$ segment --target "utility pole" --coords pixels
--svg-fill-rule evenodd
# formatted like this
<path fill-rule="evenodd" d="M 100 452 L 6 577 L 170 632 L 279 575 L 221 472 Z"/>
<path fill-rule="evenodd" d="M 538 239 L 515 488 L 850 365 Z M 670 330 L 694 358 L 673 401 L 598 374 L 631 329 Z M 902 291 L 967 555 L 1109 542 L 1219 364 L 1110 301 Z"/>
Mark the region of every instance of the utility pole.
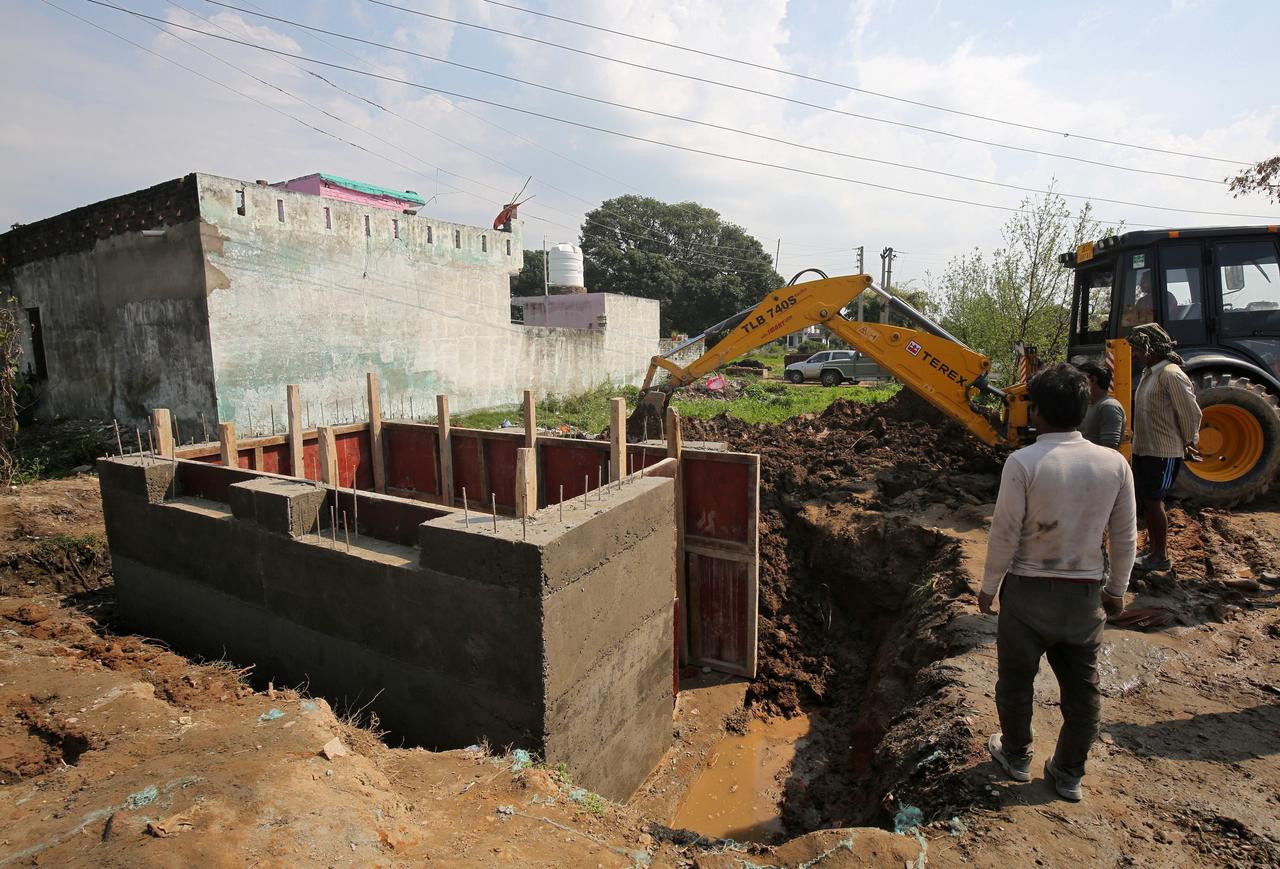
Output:
<path fill-rule="evenodd" d="M 861 245 L 856 248 L 857 256 L 857 275 L 864 274 L 864 246 Z M 864 293 L 859 293 L 857 300 L 857 320 L 861 323 L 864 319 Z"/>
<path fill-rule="evenodd" d="M 892 247 L 885 247 L 882 251 L 881 255 L 882 263 L 882 281 L 881 286 L 886 292 L 890 292 L 892 273 L 892 265 L 895 254 Z M 883 325 L 888 323 L 889 307 L 886 302 L 882 308 L 880 321 Z"/>
<path fill-rule="evenodd" d="M 544 233 L 543 240 L 544 266 L 544 296 L 549 294 L 548 284 L 549 278 L 549 265 L 546 241 L 546 237 Z"/>

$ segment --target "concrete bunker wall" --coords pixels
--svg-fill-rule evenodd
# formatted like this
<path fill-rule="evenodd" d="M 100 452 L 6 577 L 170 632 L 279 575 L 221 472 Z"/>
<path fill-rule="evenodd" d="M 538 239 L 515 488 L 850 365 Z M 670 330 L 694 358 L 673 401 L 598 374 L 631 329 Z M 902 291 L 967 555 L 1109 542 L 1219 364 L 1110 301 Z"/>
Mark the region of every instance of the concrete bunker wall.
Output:
<path fill-rule="evenodd" d="M 443 507 L 365 492 L 339 492 L 295 479 L 196 462 L 124 457 L 99 461 L 103 506 L 123 618 L 130 626 L 196 653 L 256 664 L 255 676 L 282 684 L 309 683 L 313 691 L 358 708 L 368 702 L 385 726 L 412 742 L 441 748 L 458 747 L 480 739 L 538 750 L 551 763 L 565 762 L 577 781 L 607 796 L 626 799 L 657 762 L 670 743 L 676 551 L 673 480 L 659 475 L 630 479 L 564 511 L 546 507 L 525 526 L 510 517 L 471 516 Z M 362 517 L 350 550 L 329 519 L 330 508 Z"/>

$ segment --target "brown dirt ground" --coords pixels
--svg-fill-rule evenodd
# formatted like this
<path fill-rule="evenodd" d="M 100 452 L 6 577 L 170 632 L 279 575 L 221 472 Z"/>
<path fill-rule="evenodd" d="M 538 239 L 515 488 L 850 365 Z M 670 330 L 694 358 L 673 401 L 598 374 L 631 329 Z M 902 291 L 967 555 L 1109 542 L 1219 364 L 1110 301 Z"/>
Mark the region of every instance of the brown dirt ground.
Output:
<path fill-rule="evenodd" d="M 1076 806 L 1054 799 L 1040 779 L 1022 786 L 997 778 L 983 746 L 994 725 L 994 621 L 977 613 L 972 600 L 1001 458 L 905 395 L 876 410 L 845 404 L 768 429 L 720 419 L 687 426 L 689 439 L 723 440 L 762 453 L 760 679 L 748 686 L 712 679 L 682 700 L 676 745 L 630 805 L 577 803 L 552 770 L 512 770 L 510 757 L 391 748 L 320 700 L 287 689 L 262 690 L 238 664 L 189 661 L 154 640 L 117 634 L 95 477 L 36 483 L 0 497 L 0 864 L 117 865 L 419 865 L 789 865 L 1280 865 L 1280 626 L 1272 577 L 1280 566 L 1280 497 L 1239 512 L 1178 510 L 1174 515 L 1175 571 L 1148 579 L 1131 605 L 1171 607 L 1179 623 L 1158 632 L 1108 630 L 1103 737 L 1091 762 L 1088 800 Z M 782 783 L 788 831 L 819 830 L 775 847 L 730 845 L 667 829 L 680 795 L 729 722 L 740 724 L 742 697 L 756 716 L 806 712 L 818 723 Z M 1037 754 L 1045 757 L 1058 722 L 1052 678 L 1037 693 Z M 884 831 L 904 805 L 921 808 L 924 824 L 905 836 Z M 319 749 L 336 736 L 350 753 L 327 761 Z"/>

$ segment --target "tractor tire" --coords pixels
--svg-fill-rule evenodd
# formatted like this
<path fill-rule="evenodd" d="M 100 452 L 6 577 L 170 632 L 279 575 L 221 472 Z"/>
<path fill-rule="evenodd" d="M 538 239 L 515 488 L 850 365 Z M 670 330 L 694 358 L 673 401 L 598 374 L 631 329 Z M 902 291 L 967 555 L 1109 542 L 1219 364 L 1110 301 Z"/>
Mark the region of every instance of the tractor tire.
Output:
<path fill-rule="evenodd" d="M 820 381 L 823 386 L 832 387 L 840 385 L 843 381 L 843 376 L 840 372 L 833 369 L 829 369 L 821 372 Z"/>
<path fill-rule="evenodd" d="M 798 385 L 804 383 L 804 375 L 799 371 L 793 371 L 795 370 L 786 373 L 786 378 L 793 384 Z"/>
<path fill-rule="evenodd" d="M 1197 400 L 1204 414 L 1198 447 L 1205 460 L 1197 463 L 1187 462 L 1173 488 L 1173 495 L 1207 505 L 1230 506 L 1247 503 L 1268 490 L 1280 465 L 1280 402 L 1260 384 L 1235 375 L 1209 373 L 1196 378 Z"/>

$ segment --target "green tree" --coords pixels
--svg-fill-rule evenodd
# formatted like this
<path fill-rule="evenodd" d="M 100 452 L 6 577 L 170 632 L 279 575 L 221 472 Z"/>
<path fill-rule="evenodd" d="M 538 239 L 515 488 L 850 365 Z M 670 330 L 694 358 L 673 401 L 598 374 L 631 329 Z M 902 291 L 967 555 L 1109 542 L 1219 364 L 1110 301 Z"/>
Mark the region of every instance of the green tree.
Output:
<path fill-rule="evenodd" d="M 544 279 L 545 267 L 544 252 L 540 250 L 531 250 L 525 249 L 523 255 L 523 265 L 521 271 L 511 280 L 511 296 L 518 297 L 540 296 L 544 294 Z"/>
<path fill-rule="evenodd" d="M 771 258 L 759 241 L 714 211 L 692 202 L 671 204 L 647 197 L 628 195 L 610 199 L 586 215 L 582 238 L 587 289 L 655 299 L 661 303 L 661 327 L 664 332 L 679 331 L 694 334 L 740 310 L 751 306 L 785 282 L 772 268 Z"/>
<path fill-rule="evenodd" d="M 1074 216 L 1062 196 L 1051 190 L 1046 196 L 1023 200 L 1019 210 L 1002 228 L 1003 244 L 986 256 L 979 248 L 953 259 L 939 277 L 929 276 L 932 292 L 942 305 L 942 325 L 963 342 L 993 359 L 993 380 L 1008 383 L 1016 369 L 1015 344 L 1020 341 L 1036 347 L 1041 359 L 1047 361 L 1065 358 L 1072 293 L 1071 271 L 1058 264 L 1058 254 L 1075 249 L 1081 243 L 1108 235 L 1111 231 L 1094 218 L 1089 202 Z"/>

